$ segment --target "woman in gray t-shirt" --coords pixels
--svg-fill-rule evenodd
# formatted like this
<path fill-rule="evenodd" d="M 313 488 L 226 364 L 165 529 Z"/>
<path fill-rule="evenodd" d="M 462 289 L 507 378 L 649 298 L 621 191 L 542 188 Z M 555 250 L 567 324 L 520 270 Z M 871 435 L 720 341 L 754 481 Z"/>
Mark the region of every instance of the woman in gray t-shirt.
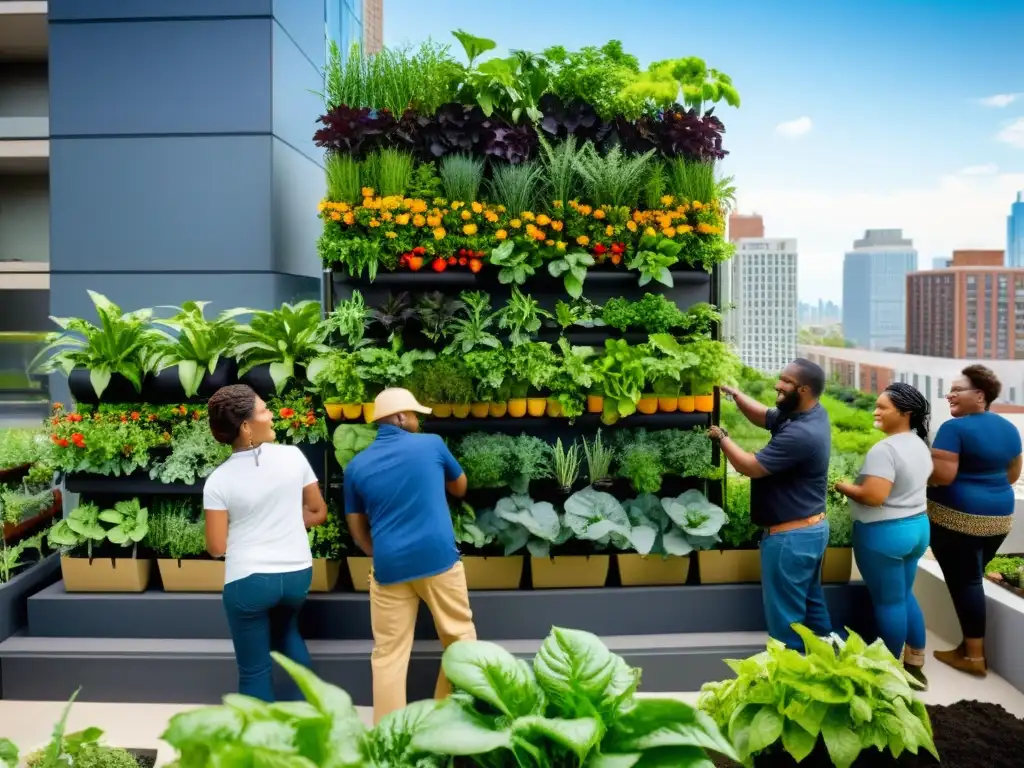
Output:
<path fill-rule="evenodd" d="M 856 483 L 837 482 L 834 488 L 851 500 L 851 514 L 854 520 L 853 543 L 856 560 L 872 599 L 879 635 L 895 657 L 903 657 L 905 669 L 922 683 L 926 683 L 922 670 L 926 637 L 924 617 L 913 593 L 918 561 L 928 548 L 930 527 L 926 512 L 926 488 L 933 468 L 928 438 L 929 404 L 916 388 L 903 383 L 893 383 L 877 398 L 873 424 L 887 435 L 867 453 Z"/>

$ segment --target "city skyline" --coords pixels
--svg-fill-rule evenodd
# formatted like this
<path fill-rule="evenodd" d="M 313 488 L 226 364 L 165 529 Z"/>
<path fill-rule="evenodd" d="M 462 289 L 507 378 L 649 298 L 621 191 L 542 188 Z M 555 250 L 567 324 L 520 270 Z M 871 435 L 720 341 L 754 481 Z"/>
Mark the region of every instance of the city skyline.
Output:
<path fill-rule="evenodd" d="M 621 38 L 627 50 L 640 51 L 642 63 L 695 54 L 732 77 L 743 99 L 741 109 L 716 109 L 726 126 L 724 173 L 735 176 L 739 211 L 762 214 L 775 231 L 800 240 L 800 299 L 841 301 L 840 273 L 848 244 L 867 229 L 901 228 L 927 259 L 959 249 L 1006 247 L 1007 211 L 1024 184 L 1024 65 L 1016 38 L 1024 23 L 1024 5 L 1006 0 L 992 0 L 978 7 L 953 3 L 869 0 L 849 7 L 795 0 L 783 8 L 742 0 L 730 4 L 730 24 L 701 24 L 700 35 L 679 36 L 693 21 L 691 10 L 667 0 L 647 0 L 623 18 L 620 5 L 604 0 L 558 6 L 529 0 L 505 7 L 450 0 L 441 12 L 424 13 L 422 2 L 388 0 L 387 45 L 433 39 L 452 44 L 451 30 L 458 28 L 496 40 L 501 48 L 541 49 L 564 41 L 561 29 L 573 27 L 573 49 Z M 820 61 L 850 61 L 848 65 L 821 67 Z"/>

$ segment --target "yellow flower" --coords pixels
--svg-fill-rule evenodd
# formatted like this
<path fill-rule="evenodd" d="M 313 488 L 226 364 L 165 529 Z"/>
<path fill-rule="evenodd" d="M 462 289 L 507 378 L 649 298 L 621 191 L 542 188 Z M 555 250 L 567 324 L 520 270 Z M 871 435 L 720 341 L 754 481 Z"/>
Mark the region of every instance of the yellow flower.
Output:
<path fill-rule="evenodd" d="M 692 201 L 692 206 L 693 210 L 701 210 L 703 206 L 701 202 L 699 201 Z"/>
<path fill-rule="evenodd" d="M 557 250 L 562 251 L 566 250 L 566 248 L 567 244 L 563 241 L 557 241 L 556 246 Z"/>
<path fill-rule="evenodd" d="M 388 239 L 394 239 L 398 237 L 397 233 L 393 231 L 389 231 L 385 233 L 385 234 Z"/>
<path fill-rule="evenodd" d="M 643 214 L 640 210 L 635 210 L 632 215 L 632 220 L 638 223 L 643 220 Z"/>
<path fill-rule="evenodd" d="M 691 226 L 683 224 L 685 225 L 680 225 L 677 229 L 678 234 L 685 234 L 691 232 L 693 228 Z"/>
<path fill-rule="evenodd" d="M 371 187 L 363 187 L 361 191 L 364 198 L 373 198 L 375 194 L 375 190 Z"/>
<path fill-rule="evenodd" d="M 671 206 L 674 201 L 674 197 L 671 195 L 665 195 L 660 198 L 661 204 L 665 207 Z"/>
<path fill-rule="evenodd" d="M 605 211 L 601 209 L 596 209 L 593 213 L 594 218 L 600 220 L 605 218 Z"/>
<path fill-rule="evenodd" d="M 433 227 L 439 227 L 441 223 L 441 219 L 440 215 L 433 215 L 427 217 L 426 222 L 428 226 Z"/>
<path fill-rule="evenodd" d="M 414 213 L 421 213 L 427 210 L 427 204 L 425 200 L 419 199 L 412 199 L 410 206 L 410 210 Z"/>
<path fill-rule="evenodd" d="M 407 225 L 410 220 L 410 215 L 406 213 L 397 215 L 395 218 L 395 222 L 399 225 Z"/>
<path fill-rule="evenodd" d="M 551 223 L 551 219 L 547 215 L 541 214 L 536 217 L 536 221 L 539 226 L 545 226 Z"/>
<path fill-rule="evenodd" d="M 664 228 L 662 232 L 666 237 L 671 238 L 675 237 L 676 233 L 676 229 L 670 226 L 671 227 Z"/>
<path fill-rule="evenodd" d="M 545 231 L 537 228 L 534 228 L 530 235 L 536 240 L 541 241 L 546 239 L 547 235 Z"/>
<path fill-rule="evenodd" d="M 563 207 L 563 201 L 559 200 L 555 200 L 554 202 L 553 200 L 553 207 L 557 209 L 559 209 Z"/>
<path fill-rule="evenodd" d="M 556 231 L 562 231 L 564 224 L 562 221 L 555 220 L 551 222 L 551 228 Z"/>
<path fill-rule="evenodd" d="M 371 219 L 369 223 L 370 228 L 375 228 L 380 226 L 380 222 L 376 219 Z"/>
<path fill-rule="evenodd" d="M 445 228 L 438 227 L 433 230 L 433 235 L 436 240 L 440 240 L 444 238 L 446 234 Z"/>
<path fill-rule="evenodd" d="M 521 214 L 521 218 L 526 221 L 533 221 L 535 217 L 533 213 L 529 211 L 526 211 Z"/>
<path fill-rule="evenodd" d="M 503 242 L 507 237 L 507 231 L 503 229 L 499 229 L 495 234 L 496 239 Z"/>
<path fill-rule="evenodd" d="M 549 239 L 545 241 L 545 246 L 550 247 L 554 245 L 554 241 L 550 239 Z"/>
<path fill-rule="evenodd" d="M 422 227 L 426 222 L 425 217 L 420 214 L 415 214 L 412 219 L 412 222 L 415 227 Z"/>
<path fill-rule="evenodd" d="M 325 201 L 321 201 L 318 205 L 317 207 L 318 211 L 322 213 L 327 207 L 327 203 Z"/>
<path fill-rule="evenodd" d="M 632 232 L 636 232 L 637 230 L 637 224 L 633 221 L 631 220 L 626 223 L 627 229 L 628 229 Z"/>
<path fill-rule="evenodd" d="M 499 213 L 503 213 L 506 211 L 506 207 L 503 205 L 499 204 L 496 208 L 496 209 Z"/>
<path fill-rule="evenodd" d="M 365 197 L 362 203 L 362 207 L 369 209 L 374 209 L 380 206 L 375 203 L 374 199 L 369 197 Z"/>
<path fill-rule="evenodd" d="M 519 219 L 515 218 L 508 223 L 512 228 L 517 229 L 522 226 L 522 222 Z"/>
<path fill-rule="evenodd" d="M 656 230 L 652 227 L 647 227 L 644 232 L 645 235 L 650 236 L 654 236 L 657 234 Z"/>
<path fill-rule="evenodd" d="M 497 214 L 492 211 L 487 211 L 485 214 L 485 218 L 488 222 L 493 223 L 497 222 L 499 218 Z"/>
<path fill-rule="evenodd" d="M 480 214 L 483 210 L 483 206 L 481 203 L 473 201 L 471 205 L 473 212 Z"/>
<path fill-rule="evenodd" d="M 466 224 L 463 228 L 463 233 L 468 236 L 473 235 L 477 233 L 477 225 L 472 223 Z"/>
<path fill-rule="evenodd" d="M 341 219 L 341 215 L 340 213 L 336 211 L 332 211 L 330 214 L 330 218 L 335 221 L 337 221 Z"/>
<path fill-rule="evenodd" d="M 605 229 L 605 234 L 609 237 L 613 236 L 615 231 L 614 226 L 610 225 L 607 225 Z"/>
<path fill-rule="evenodd" d="M 589 237 L 585 235 L 581 235 L 576 238 L 577 244 L 581 246 L 587 246 L 590 241 Z"/>
<path fill-rule="evenodd" d="M 460 201 L 452 201 L 450 206 L 452 210 L 456 210 L 464 205 L 464 203 Z"/>
<path fill-rule="evenodd" d="M 336 203 L 333 207 L 337 210 L 341 212 L 345 212 L 349 210 L 350 206 L 345 203 Z"/>
<path fill-rule="evenodd" d="M 721 231 L 719 228 L 712 225 L 708 224 L 702 222 L 697 224 L 697 231 L 704 234 L 717 234 Z"/>
<path fill-rule="evenodd" d="M 472 212 L 468 210 L 463 210 L 461 214 L 461 218 L 464 220 L 468 220 L 472 218 Z"/>
<path fill-rule="evenodd" d="M 391 221 L 393 217 L 389 211 L 386 210 L 381 213 L 380 218 L 385 221 Z"/>
<path fill-rule="evenodd" d="M 355 216 L 353 212 L 348 212 L 343 215 L 343 220 L 346 225 L 352 225 L 355 221 Z"/>

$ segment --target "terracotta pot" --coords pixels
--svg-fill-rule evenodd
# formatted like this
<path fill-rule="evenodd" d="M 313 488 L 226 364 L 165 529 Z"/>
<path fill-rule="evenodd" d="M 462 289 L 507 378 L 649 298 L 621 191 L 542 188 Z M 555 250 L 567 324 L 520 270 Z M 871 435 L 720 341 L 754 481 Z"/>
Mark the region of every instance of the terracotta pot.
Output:
<path fill-rule="evenodd" d="M 370 423 L 374 420 L 375 408 L 375 403 L 371 402 L 369 403 L 364 403 L 362 407 L 364 419 L 366 423 Z"/>
<path fill-rule="evenodd" d="M 678 408 L 680 412 L 690 413 L 695 411 L 695 398 L 689 395 L 687 396 L 680 396 L 678 399 Z"/>
<path fill-rule="evenodd" d="M 490 417 L 495 418 L 502 418 L 508 413 L 508 404 L 505 402 L 499 402 L 497 403 L 490 403 L 488 407 Z"/>
<path fill-rule="evenodd" d="M 471 407 L 469 404 L 453 404 L 451 407 L 453 416 L 458 419 L 464 419 L 468 417 L 470 413 Z"/>
<path fill-rule="evenodd" d="M 853 554 L 852 548 L 827 547 L 822 566 L 822 583 L 848 583 L 852 577 Z"/>
<path fill-rule="evenodd" d="M 620 553 L 616 555 L 622 586 L 631 586 L 683 585 L 687 582 L 690 566 L 690 558 L 658 555 L 643 556 L 635 553 Z"/>
<path fill-rule="evenodd" d="M 342 411 L 343 415 L 346 420 L 355 420 L 360 418 L 362 414 L 363 406 L 361 403 L 347 403 L 342 405 Z"/>
<path fill-rule="evenodd" d="M 344 412 L 345 406 L 340 403 L 325 403 L 324 405 L 327 416 L 330 420 L 338 421 L 344 418 Z"/>
<path fill-rule="evenodd" d="M 91 562 L 88 558 L 61 556 L 61 569 L 66 592 L 127 593 L 139 593 L 146 591 L 151 575 L 152 561 L 132 558 L 94 558 Z"/>
<path fill-rule="evenodd" d="M 547 409 L 547 399 L 543 398 L 527 398 L 527 412 L 532 417 L 539 417 L 544 416 Z"/>
<path fill-rule="evenodd" d="M 658 408 L 659 412 L 670 413 L 678 411 L 679 397 L 657 397 Z"/>
<path fill-rule="evenodd" d="M 527 411 L 528 403 L 527 399 L 523 398 L 516 398 L 508 401 L 508 415 L 514 418 L 521 418 L 526 415 Z"/>
<path fill-rule="evenodd" d="M 524 557 L 520 555 L 503 557 L 463 556 L 462 561 L 465 570 L 468 589 L 473 590 L 515 590 L 519 588 L 524 566 Z"/>
<path fill-rule="evenodd" d="M 587 409 L 588 413 L 598 414 L 603 412 L 603 395 L 587 395 Z"/>
<path fill-rule="evenodd" d="M 488 416 L 490 408 L 490 404 L 486 403 L 473 403 L 470 407 L 470 413 L 475 418 L 485 418 Z"/>
<path fill-rule="evenodd" d="M 346 564 L 352 580 L 353 588 L 356 592 L 368 592 L 372 567 L 372 559 L 364 556 L 351 556 L 346 558 Z"/>
<path fill-rule="evenodd" d="M 313 571 L 310 592 L 316 592 L 320 593 L 331 592 L 335 589 L 339 578 L 341 565 L 340 561 L 334 561 L 318 558 L 313 560 Z"/>
<path fill-rule="evenodd" d="M 705 395 L 699 395 L 695 396 L 695 408 L 697 412 L 710 413 L 714 410 L 714 394 L 707 394 Z"/>
<path fill-rule="evenodd" d="M 755 550 L 708 550 L 697 553 L 701 584 L 752 583 L 761 582 L 760 551 Z"/>
<path fill-rule="evenodd" d="M 433 415 L 438 418 L 449 418 L 452 414 L 452 409 L 450 404 L 432 404 L 431 406 Z"/>
<path fill-rule="evenodd" d="M 546 415 L 551 418 L 561 418 L 563 415 L 563 410 L 561 405 L 556 399 L 548 399 L 546 406 Z"/>
<path fill-rule="evenodd" d="M 223 591 L 225 576 L 225 564 L 223 560 L 188 560 L 158 559 L 157 563 L 165 592 L 196 592 L 215 593 Z"/>
<path fill-rule="evenodd" d="M 637 401 L 637 411 L 642 414 L 648 415 L 655 414 L 658 409 L 658 402 L 657 398 L 651 395 L 645 395 Z"/>
<path fill-rule="evenodd" d="M 610 555 L 595 555 L 591 556 L 560 556 L 543 558 L 531 557 L 532 584 L 535 589 L 570 588 L 592 588 L 603 587 L 607 581 L 610 564 Z"/>

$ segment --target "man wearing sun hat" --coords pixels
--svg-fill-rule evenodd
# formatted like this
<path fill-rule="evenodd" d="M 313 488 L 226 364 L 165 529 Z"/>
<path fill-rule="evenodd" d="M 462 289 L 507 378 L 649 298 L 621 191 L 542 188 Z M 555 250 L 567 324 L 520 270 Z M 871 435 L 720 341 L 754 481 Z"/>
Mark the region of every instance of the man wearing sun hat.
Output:
<path fill-rule="evenodd" d="M 431 414 L 431 409 L 419 404 L 409 390 L 394 388 L 382 391 L 375 399 L 374 411 L 378 432 L 374 442 L 351 460 L 343 472 L 346 521 L 355 543 L 373 562 L 370 580 L 370 607 L 374 646 L 371 658 L 375 722 L 406 705 L 406 681 L 420 600 L 428 603 L 439 638 L 445 647 L 459 640 L 476 640 L 465 575 L 452 526 L 446 492 L 461 499 L 467 490 L 467 477 L 439 435 L 419 434 L 419 414 Z M 445 698 L 452 689 L 441 671 L 434 697 Z"/>

